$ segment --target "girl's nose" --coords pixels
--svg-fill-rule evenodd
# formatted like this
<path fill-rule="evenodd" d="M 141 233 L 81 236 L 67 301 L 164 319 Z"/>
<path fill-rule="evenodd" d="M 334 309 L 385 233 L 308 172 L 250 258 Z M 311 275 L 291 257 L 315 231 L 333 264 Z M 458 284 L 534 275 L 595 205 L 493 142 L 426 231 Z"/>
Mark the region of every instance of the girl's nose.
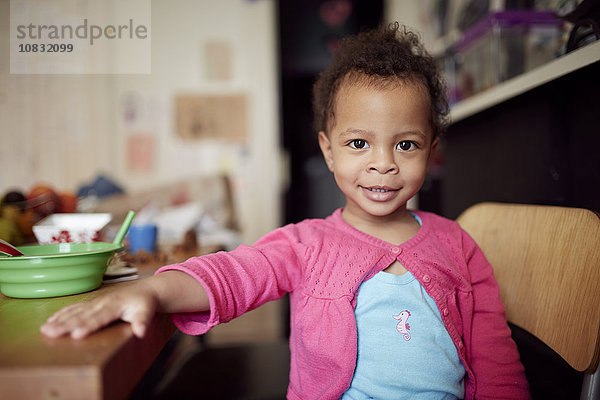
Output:
<path fill-rule="evenodd" d="M 369 163 L 368 168 L 369 172 L 377 172 L 381 174 L 393 174 L 398 173 L 398 166 L 394 157 L 393 151 L 381 150 L 382 151 L 373 152 L 372 157 Z"/>

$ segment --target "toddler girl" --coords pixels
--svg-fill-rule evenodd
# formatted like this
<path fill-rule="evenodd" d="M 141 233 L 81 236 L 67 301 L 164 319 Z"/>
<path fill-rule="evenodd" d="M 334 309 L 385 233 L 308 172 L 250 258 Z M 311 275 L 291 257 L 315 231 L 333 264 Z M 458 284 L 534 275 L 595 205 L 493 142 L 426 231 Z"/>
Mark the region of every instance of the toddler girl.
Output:
<path fill-rule="evenodd" d="M 41 329 L 43 334 L 53 337 L 68 334 L 79 339 L 118 318 L 130 322 L 135 335 L 142 337 L 155 311 L 171 313 L 174 322 L 184 333 L 199 334 L 290 292 L 291 321 L 289 399 L 438 399 L 529 398 L 528 386 L 515 344 L 511 339 L 493 270 L 474 241 L 454 222 L 430 213 L 407 210 L 407 201 L 418 192 L 425 178 L 428 162 L 445 126 L 447 111 L 444 89 L 434 65 L 415 35 L 394 24 L 342 41 L 329 67 L 320 75 L 314 87 L 315 124 L 324 158 L 346 198 L 346 205 L 325 219 L 310 219 L 274 230 L 252 246 L 241 246 L 235 250 L 192 258 L 181 264 L 165 266 L 155 276 L 92 301 L 67 307 L 53 315 Z"/>

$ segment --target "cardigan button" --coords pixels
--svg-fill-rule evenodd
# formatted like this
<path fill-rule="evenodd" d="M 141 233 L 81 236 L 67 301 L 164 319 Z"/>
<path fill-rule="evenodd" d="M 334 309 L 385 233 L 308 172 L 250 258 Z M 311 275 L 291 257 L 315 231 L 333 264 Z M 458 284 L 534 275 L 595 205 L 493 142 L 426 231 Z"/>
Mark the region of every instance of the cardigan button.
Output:
<path fill-rule="evenodd" d="M 431 279 L 432 278 L 428 275 L 424 275 L 423 278 L 422 277 L 424 283 L 430 283 Z"/>
<path fill-rule="evenodd" d="M 449 312 L 448 308 L 444 308 L 442 311 L 442 312 L 444 316 L 448 316 Z"/>
<path fill-rule="evenodd" d="M 463 342 L 461 341 L 459 341 L 458 346 L 460 350 L 462 350 L 464 346 Z"/>
<path fill-rule="evenodd" d="M 392 253 L 396 254 L 400 254 L 402 250 L 402 249 L 398 247 L 394 247 L 391 249 Z"/>

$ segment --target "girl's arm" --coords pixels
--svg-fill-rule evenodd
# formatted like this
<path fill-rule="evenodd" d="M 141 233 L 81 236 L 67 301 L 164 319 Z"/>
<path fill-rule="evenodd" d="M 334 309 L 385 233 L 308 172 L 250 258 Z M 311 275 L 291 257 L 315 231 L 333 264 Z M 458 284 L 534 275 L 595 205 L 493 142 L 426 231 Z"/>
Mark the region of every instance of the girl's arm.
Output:
<path fill-rule="evenodd" d="M 42 334 L 53 337 L 69 334 L 74 338 L 82 338 L 118 319 L 131 323 L 134 334 L 139 337 L 143 336 L 155 312 L 169 313 L 180 330 L 189 334 L 202 334 L 216 324 L 228 321 L 266 302 L 280 297 L 286 292 L 291 290 L 299 272 L 299 263 L 296 251 L 299 247 L 304 255 L 304 247 L 298 242 L 297 233 L 294 227 L 278 229 L 264 236 L 253 246 L 241 246 L 231 252 L 223 252 L 192 258 L 183 263 L 162 267 L 155 276 L 115 290 L 91 301 L 68 306 L 54 314 L 41 328 Z"/>
<path fill-rule="evenodd" d="M 166 272 L 141 280 L 131 285 L 123 286 L 90 301 L 71 305 L 56 312 L 40 329 L 42 334 L 49 337 L 58 337 L 67 334 L 76 339 L 82 338 L 119 319 L 130 323 L 134 334 L 138 337 L 143 337 L 156 311 L 167 313 L 196 312 L 208 311 L 209 307 L 208 295 L 202 286 L 197 280 L 185 273 L 178 271 L 166 271 Z"/>
<path fill-rule="evenodd" d="M 288 292 L 293 291 L 295 286 L 300 280 L 302 265 L 307 264 L 304 260 L 309 252 L 304 244 L 305 236 L 314 237 L 312 230 L 294 226 L 288 226 L 269 233 L 263 237 L 252 246 L 242 245 L 230 252 L 220 252 L 198 257 L 193 257 L 182 263 L 164 267 L 158 270 L 159 275 L 172 270 L 182 271 L 195 279 L 204 289 L 208 296 L 209 312 L 193 312 L 173 313 L 171 317 L 178 329 L 187 334 L 194 335 L 204 334 L 216 325 L 227 322 L 269 301 L 276 300 Z"/>

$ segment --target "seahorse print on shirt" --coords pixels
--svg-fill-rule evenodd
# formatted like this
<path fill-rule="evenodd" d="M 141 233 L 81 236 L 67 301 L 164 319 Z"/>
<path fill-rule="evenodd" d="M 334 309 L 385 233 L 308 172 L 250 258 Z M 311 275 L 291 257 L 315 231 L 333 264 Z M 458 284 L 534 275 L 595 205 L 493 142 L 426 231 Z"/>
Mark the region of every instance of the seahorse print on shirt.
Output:
<path fill-rule="evenodd" d="M 408 341 L 411 337 L 411 335 L 409 331 L 410 327 L 407 321 L 411 314 L 408 310 L 406 310 L 397 315 L 392 315 L 394 319 L 395 319 L 399 321 L 396 327 L 397 331 L 403 335 L 404 340 Z"/>

